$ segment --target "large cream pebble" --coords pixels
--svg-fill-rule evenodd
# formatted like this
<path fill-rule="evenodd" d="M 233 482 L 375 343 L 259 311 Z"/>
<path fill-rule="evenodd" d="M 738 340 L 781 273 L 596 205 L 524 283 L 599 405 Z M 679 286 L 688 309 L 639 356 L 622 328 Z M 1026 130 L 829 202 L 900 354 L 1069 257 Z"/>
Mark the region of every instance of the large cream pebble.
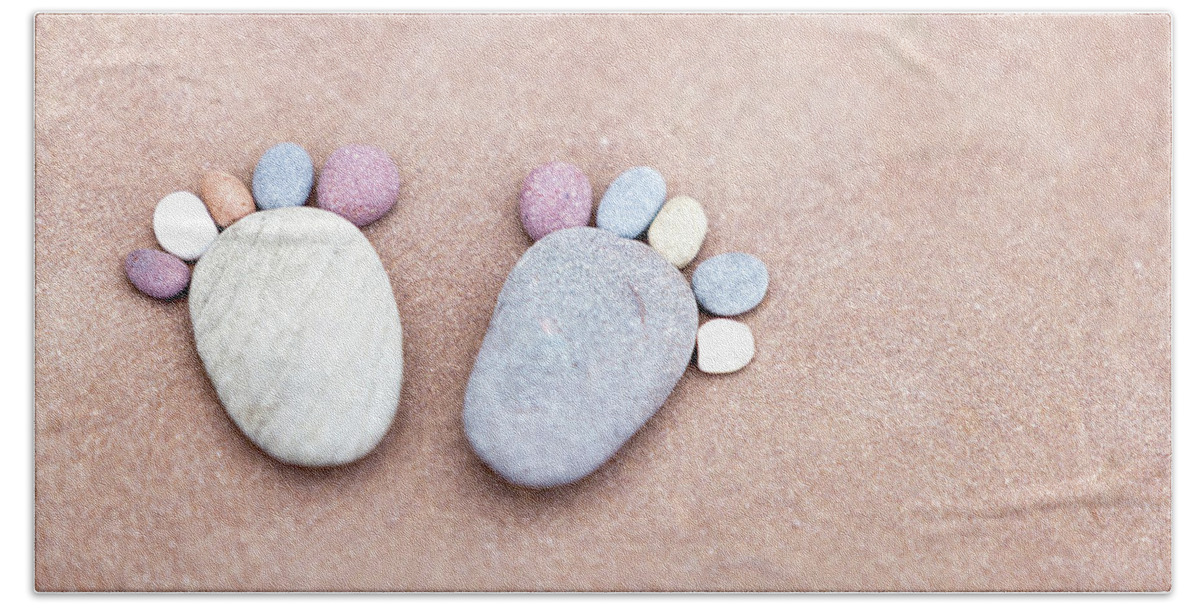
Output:
<path fill-rule="evenodd" d="M 747 365 L 753 357 L 755 352 L 754 341 L 750 328 L 744 323 L 727 319 L 714 319 L 707 322 L 700 327 L 697 334 L 697 363 L 700 370 L 707 373 L 729 373 L 739 370 Z"/>
<path fill-rule="evenodd" d="M 337 214 L 309 207 L 284 207 L 250 214 L 225 230 L 195 267 L 189 295 L 189 305 L 198 353 L 225 409 L 241 431 L 266 453 L 285 463 L 313 467 L 342 465 L 363 457 L 381 441 L 392 422 L 399 403 L 403 363 L 401 323 L 389 278 L 376 252 L 358 228 Z"/>
<path fill-rule="evenodd" d="M 692 261 L 699 251 L 707 230 L 707 218 L 699 202 L 688 196 L 678 196 L 667 202 L 652 223 L 648 231 L 648 243 L 677 268 L 682 268 Z"/>
<path fill-rule="evenodd" d="M 185 261 L 191 261 L 199 258 L 216 238 L 218 233 L 216 225 L 202 200 L 191 192 L 173 192 L 160 200 L 155 209 L 153 220 L 153 227 L 156 238 L 163 249 Z"/>

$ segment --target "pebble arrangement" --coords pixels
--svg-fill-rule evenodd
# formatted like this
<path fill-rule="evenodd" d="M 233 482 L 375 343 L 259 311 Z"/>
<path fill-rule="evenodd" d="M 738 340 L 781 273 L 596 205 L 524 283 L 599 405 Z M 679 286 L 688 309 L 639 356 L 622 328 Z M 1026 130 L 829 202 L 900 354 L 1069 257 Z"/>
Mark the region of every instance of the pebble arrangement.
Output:
<path fill-rule="evenodd" d="M 146 296 L 167 300 L 187 294 L 197 349 L 225 409 L 240 430 L 263 451 L 282 462 L 303 466 L 335 466 L 359 459 L 375 447 L 389 428 L 398 406 L 403 370 L 402 329 L 394 295 L 379 256 L 358 228 L 379 219 L 397 203 L 400 185 L 398 167 L 381 147 L 356 144 L 340 147 L 328 156 L 317 184 L 317 208 L 303 206 L 312 192 L 315 172 L 310 155 L 296 143 L 281 143 L 265 151 L 255 167 L 251 189 L 231 174 L 211 170 L 202 177 L 199 197 L 189 192 L 173 192 L 158 202 L 153 215 L 154 233 L 163 251 L 142 248 L 127 255 L 124 268 L 129 281 Z"/>
<path fill-rule="evenodd" d="M 699 309 L 719 317 L 742 315 L 757 306 L 766 294 L 768 275 L 764 263 L 748 253 L 730 253 L 707 259 L 696 268 L 690 285 L 680 270 L 696 258 L 708 229 L 707 215 L 696 199 L 679 195 L 667 201 L 667 182 L 656 169 L 638 166 L 622 173 L 609 185 L 596 210 L 596 228 L 587 226 L 591 211 L 591 186 L 581 169 L 559 161 L 536 167 L 526 178 L 518 210 L 525 232 L 535 241 L 506 279 L 468 383 L 463 406 L 464 431 L 475 453 L 509 483 L 541 489 L 577 481 L 600 467 L 661 407 L 695 354 L 699 370 L 717 375 L 743 369 L 754 356 L 754 339 L 747 324 L 717 317 L 699 326 Z"/>
<path fill-rule="evenodd" d="M 463 428 L 473 449 L 493 470 L 514 484 L 542 489 L 579 480 L 601 466 L 661 407 L 693 359 L 702 373 L 725 374 L 743 369 L 755 355 L 750 326 L 728 318 L 749 312 L 764 299 L 770 278 L 762 261 L 747 253 L 726 253 L 700 262 L 689 281 L 681 271 L 695 260 L 709 228 L 703 206 L 691 196 L 667 197 L 666 179 L 653 167 L 634 167 L 617 176 L 601 198 L 592 228 L 592 187 L 586 175 L 575 165 L 554 161 L 530 171 L 520 196 L 519 219 L 534 243 L 507 277 L 470 377 L 463 403 Z M 378 445 L 395 416 L 403 376 L 402 329 L 390 283 L 377 254 L 358 229 L 379 219 L 397 203 L 400 171 L 384 149 L 356 143 L 331 152 L 318 177 L 309 154 L 296 143 L 282 143 L 268 149 L 257 162 L 250 187 L 226 172 L 205 172 L 199 195 L 180 191 L 165 196 L 154 209 L 154 233 L 163 251 L 142 248 L 127 255 L 124 268 L 132 285 L 150 297 L 169 300 L 187 293 L 198 353 L 227 413 L 247 438 L 276 460 L 302 466 L 335 466 L 359 459 Z M 305 207 L 315 185 L 316 207 Z M 700 324 L 700 310 L 717 317 Z"/>

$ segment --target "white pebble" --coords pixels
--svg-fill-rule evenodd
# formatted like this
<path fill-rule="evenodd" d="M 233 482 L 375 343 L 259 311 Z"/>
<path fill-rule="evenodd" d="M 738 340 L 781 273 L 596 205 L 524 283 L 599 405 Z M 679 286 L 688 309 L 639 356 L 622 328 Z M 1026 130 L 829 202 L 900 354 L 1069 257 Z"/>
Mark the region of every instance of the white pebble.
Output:
<path fill-rule="evenodd" d="M 754 341 L 750 328 L 746 324 L 728 319 L 714 319 L 707 322 L 700 327 L 697 334 L 697 348 L 698 352 L 697 363 L 700 370 L 707 373 L 729 373 L 739 370 L 747 365 L 753 357 L 755 352 Z"/>
<path fill-rule="evenodd" d="M 163 249 L 185 261 L 197 260 L 215 239 L 218 233 L 215 223 L 201 199 L 192 193 L 180 191 L 169 194 L 158 202 L 153 217 L 153 227 L 156 238 Z"/>

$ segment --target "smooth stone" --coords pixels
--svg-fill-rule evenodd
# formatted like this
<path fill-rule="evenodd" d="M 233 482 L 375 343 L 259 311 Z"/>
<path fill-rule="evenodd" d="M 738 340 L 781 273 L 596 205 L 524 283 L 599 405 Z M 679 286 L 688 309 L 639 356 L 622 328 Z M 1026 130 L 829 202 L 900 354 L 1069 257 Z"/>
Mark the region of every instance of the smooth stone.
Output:
<path fill-rule="evenodd" d="M 126 274 L 131 283 L 144 294 L 159 299 L 171 299 L 179 296 L 187 288 L 191 273 L 187 265 L 177 257 L 161 251 L 150 249 L 139 249 L 127 254 L 124 265 Z"/>
<path fill-rule="evenodd" d="M 661 407 L 690 362 L 698 323 L 698 309 L 682 274 L 646 245 L 596 228 L 582 227 L 556 231 L 536 242 L 519 260 L 503 286 L 466 389 L 463 412 L 464 432 L 477 455 L 499 475 L 515 485 L 542 488 L 574 482 L 599 468 Z"/>
<path fill-rule="evenodd" d="M 317 203 L 319 207 L 338 214 L 360 227 L 365 226 L 381 218 L 396 204 L 400 189 L 400 177 L 398 167 L 385 150 L 375 146 L 360 144 L 352 144 L 337 148 L 325 161 L 318 181 L 317 192 Z"/>
<path fill-rule="evenodd" d="M 255 211 L 255 203 L 249 190 L 241 180 L 228 173 L 216 171 L 207 171 L 202 178 L 200 196 L 217 225 L 224 228 Z"/>
<path fill-rule="evenodd" d="M 252 179 L 252 187 L 254 199 L 259 209 L 272 209 L 304 205 L 312 189 L 314 173 L 314 166 L 311 157 L 301 146 L 291 142 L 277 144 L 265 152 L 256 165 Z"/>
<path fill-rule="evenodd" d="M 701 204 L 691 197 L 680 196 L 670 199 L 658 214 L 648 229 L 648 243 L 676 267 L 683 268 L 695 258 L 699 251 L 707 231 L 707 219 Z"/>
<path fill-rule="evenodd" d="M 341 465 L 359 459 L 379 444 L 393 420 L 400 396 L 403 363 L 401 323 L 389 279 L 376 252 L 357 227 L 336 214 L 310 207 L 294 207 L 253 213 L 224 231 L 194 270 L 189 302 L 197 349 L 222 404 L 235 424 L 255 445 L 281 462 L 310 467 Z"/>
<path fill-rule="evenodd" d="M 180 191 L 169 194 L 157 203 L 153 216 L 153 228 L 156 238 L 163 249 L 185 261 L 191 261 L 200 258 L 217 236 L 218 230 L 204 203 L 193 193 Z"/>
<path fill-rule="evenodd" d="M 713 319 L 700 326 L 697 335 L 697 366 L 703 372 L 715 374 L 736 372 L 746 366 L 754 356 L 755 351 L 754 340 L 750 328 L 746 324 L 728 319 Z"/>
<path fill-rule="evenodd" d="M 612 182 L 603 196 L 597 211 L 596 226 L 626 238 L 636 238 L 645 232 L 666 201 L 666 182 L 660 173 L 652 168 L 643 166 L 630 169 L 622 173 Z"/>
<path fill-rule="evenodd" d="M 520 219 L 527 234 L 535 241 L 557 230 L 588 225 L 592 210 L 592 188 L 586 175 L 575 165 L 556 161 L 539 166 L 529 173 L 525 180 L 519 204 Z"/>
<path fill-rule="evenodd" d="M 755 256 L 744 253 L 727 253 L 707 259 L 697 266 L 692 276 L 692 287 L 698 302 L 705 311 L 717 316 L 732 316 L 742 314 L 756 307 L 764 298 L 768 287 L 769 277 L 765 264 Z"/>

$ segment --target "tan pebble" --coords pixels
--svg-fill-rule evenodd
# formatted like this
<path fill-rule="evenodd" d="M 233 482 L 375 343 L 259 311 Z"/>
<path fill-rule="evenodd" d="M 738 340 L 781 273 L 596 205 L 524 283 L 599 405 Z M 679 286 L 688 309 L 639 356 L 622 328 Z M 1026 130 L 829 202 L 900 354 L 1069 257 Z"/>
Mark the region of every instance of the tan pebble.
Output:
<path fill-rule="evenodd" d="M 699 202 L 688 196 L 678 196 L 668 201 L 655 218 L 648 231 L 648 240 L 650 245 L 676 267 L 682 268 L 692 261 L 699 251 L 707 230 L 707 218 Z"/>
<path fill-rule="evenodd" d="M 227 173 L 216 171 L 207 171 L 203 176 L 200 195 L 216 223 L 223 228 L 227 227 L 243 217 L 255 211 L 255 206 L 253 198 L 249 190 L 242 181 Z"/>
<path fill-rule="evenodd" d="M 707 373 L 729 373 L 742 369 L 752 360 L 755 350 L 754 341 L 750 328 L 744 323 L 727 319 L 713 319 L 702 325 L 697 332 L 697 364 L 700 370 Z"/>

